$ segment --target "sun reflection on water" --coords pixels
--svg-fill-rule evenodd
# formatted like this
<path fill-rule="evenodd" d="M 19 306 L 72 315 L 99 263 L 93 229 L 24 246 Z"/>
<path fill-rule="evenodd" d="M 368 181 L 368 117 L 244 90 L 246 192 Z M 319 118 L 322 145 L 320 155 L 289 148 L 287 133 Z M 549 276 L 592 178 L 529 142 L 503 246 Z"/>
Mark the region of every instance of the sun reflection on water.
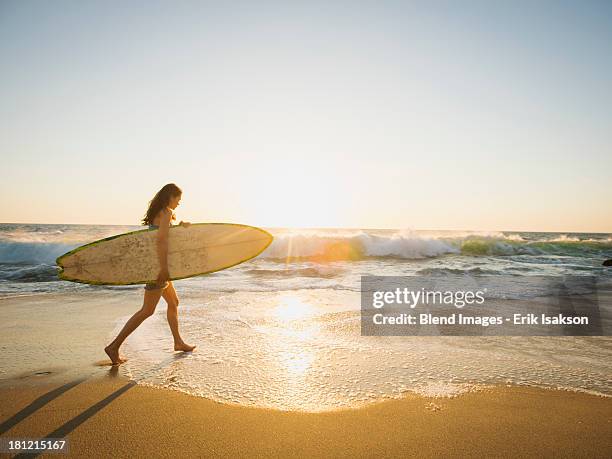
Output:
<path fill-rule="evenodd" d="M 278 304 L 274 310 L 274 316 L 277 327 L 274 335 L 279 367 L 286 370 L 292 379 L 298 380 L 304 377 L 315 361 L 315 349 L 312 345 L 320 329 L 317 323 L 311 320 L 317 313 L 316 308 L 311 304 L 294 295 L 284 295 L 279 298 Z"/>

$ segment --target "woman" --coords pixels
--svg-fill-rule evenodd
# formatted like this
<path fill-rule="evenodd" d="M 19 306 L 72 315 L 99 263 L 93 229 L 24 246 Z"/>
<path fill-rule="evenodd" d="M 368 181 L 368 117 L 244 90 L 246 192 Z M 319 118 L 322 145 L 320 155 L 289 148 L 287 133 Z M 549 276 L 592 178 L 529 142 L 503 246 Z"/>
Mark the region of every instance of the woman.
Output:
<path fill-rule="evenodd" d="M 119 334 L 112 343 L 105 347 L 105 351 L 110 358 L 113 365 L 120 364 L 128 360 L 119 356 L 119 349 L 124 340 L 147 318 L 153 314 L 162 295 L 167 303 L 167 317 L 174 340 L 174 350 L 187 352 L 191 351 L 196 347 L 186 344 L 181 338 L 178 328 L 178 308 L 179 300 L 173 285 L 169 278 L 167 262 L 168 242 L 168 234 L 171 223 L 175 218 L 173 211 L 180 203 L 182 191 L 179 187 L 172 183 L 164 186 L 150 202 L 149 207 L 142 221 L 143 225 L 149 225 L 150 229 L 159 228 L 157 236 L 157 249 L 160 265 L 160 271 L 156 282 L 146 284 L 144 288 L 144 299 L 142 308 L 129 319 Z M 181 221 L 179 225 L 186 227 L 190 226 L 190 223 Z"/>

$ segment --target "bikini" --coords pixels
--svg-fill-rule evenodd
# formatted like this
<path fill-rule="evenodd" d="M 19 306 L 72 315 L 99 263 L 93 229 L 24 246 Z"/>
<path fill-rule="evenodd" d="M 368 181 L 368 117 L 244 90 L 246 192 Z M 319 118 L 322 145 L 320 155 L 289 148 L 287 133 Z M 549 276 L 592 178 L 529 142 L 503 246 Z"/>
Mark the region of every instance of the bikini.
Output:
<path fill-rule="evenodd" d="M 144 289 L 147 290 L 153 290 L 162 289 L 162 290 L 169 286 L 169 281 L 166 281 L 164 285 L 162 286 L 158 286 L 157 282 L 150 283 L 146 283 Z M 157 225 L 149 224 L 149 229 L 157 229 L 160 227 Z"/>

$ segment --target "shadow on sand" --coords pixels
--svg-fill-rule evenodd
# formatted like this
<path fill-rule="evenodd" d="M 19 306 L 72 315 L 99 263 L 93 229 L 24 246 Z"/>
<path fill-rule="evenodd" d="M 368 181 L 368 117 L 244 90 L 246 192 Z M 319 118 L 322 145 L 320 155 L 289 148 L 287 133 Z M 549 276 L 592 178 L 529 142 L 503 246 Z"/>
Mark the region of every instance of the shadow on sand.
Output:
<path fill-rule="evenodd" d="M 94 415 L 121 395 L 136 385 L 140 381 L 154 375 L 175 361 L 190 356 L 189 352 L 176 354 L 164 360 L 149 370 L 140 378 L 130 381 L 103 399 L 88 408 L 53 431 L 40 439 L 62 438 L 67 437 L 71 432 L 88 419 Z M 54 389 L 39 397 L 10 418 L 0 424 L 0 436 L 23 420 L 30 416 L 50 402 L 61 395 L 89 379 L 90 378 L 79 378 Z M 31 453 L 20 453 L 13 458 L 33 458 L 43 453 L 33 452 Z M 112 366 L 108 373 L 112 377 L 117 377 L 118 373 L 118 366 Z"/>

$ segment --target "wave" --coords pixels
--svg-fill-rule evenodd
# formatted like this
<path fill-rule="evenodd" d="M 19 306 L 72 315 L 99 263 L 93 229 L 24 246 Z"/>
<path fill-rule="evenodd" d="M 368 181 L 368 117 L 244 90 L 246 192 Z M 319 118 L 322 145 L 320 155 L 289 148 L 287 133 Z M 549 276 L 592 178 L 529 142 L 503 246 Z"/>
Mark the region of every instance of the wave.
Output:
<path fill-rule="evenodd" d="M 0 241 L 0 263 L 20 263 L 25 262 L 37 264 L 42 263 L 51 264 L 55 264 L 56 258 L 81 244 L 38 242 L 28 242 Z"/>
<path fill-rule="evenodd" d="M 324 269 L 322 266 L 318 268 L 285 269 L 280 270 L 278 269 L 249 269 L 242 272 L 256 277 L 287 278 L 302 277 L 325 278 L 333 278 L 341 275 L 346 271 L 342 269 Z"/>
<path fill-rule="evenodd" d="M 297 261 L 308 260 L 316 262 L 350 260 L 356 261 L 371 258 L 392 258 L 409 260 L 414 259 L 432 258 L 447 255 L 482 256 L 510 256 L 517 255 L 544 256 L 548 255 L 561 256 L 583 256 L 608 258 L 612 257 L 612 242 L 611 238 L 601 239 L 580 239 L 572 237 L 546 238 L 530 240 L 515 234 L 506 235 L 502 233 L 484 234 L 468 234 L 457 236 L 425 236 L 400 232 L 389 235 L 375 235 L 361 232 L 350 235 L 326 235 L 318 234 L 306 235 L 300 234 L 294 235 L 290 234 L 277 236 L 269 248 L 261 257 L 272 260 L 283 261 Z"/>
<path fill-rule="evenodd" d="M 58 281 L 58 270 L 56 266 L 42 263 L 44 264 L 18 266 L 20 265 L 8 265 L 4 264 L 0 265 L 0 280 L 6 280 L 14 282 L 49 282 Z"/>
<path fill-rule="evenodd" d="M 466 269 L 450 268 L 433 268 L 425 268 L 418 270 L 415 274 L 419 276 L 426 275 L 494 275 L 503 274 L 500 270 L 487 269 L 478 267 Z"/>
<path fill-rule="evenodd" d="M 308 259 L 314 261 L 359 260 L 370 257 L 385 257 L 409 259 L 427 258 L 452 253 L 459 253 L 458 249 L 444 240 L 430 238 L 406 236 L 399 234 L 384 236 L 373 235 L 363 232 L 351 235 L 285 235 L 277 236 L 271 245 L 263 255 L 263 258 L 278 260 L 301 260 Z"/>
<path fill-rule="evenodd" d="M 357 261 L 372 258 L 386 258 L 406 260 L 416 260 L 451 255 L 478 256 L 512 256 L 516 255 L 539 256 L 560 256 L 612 258 L 612 238 L 608 235 L 603 235 L 598 238 L 591 235 L 561 235 L 529 233 L 450 233 L 430 235 L 407 231 L 386 232 L 341 230 L 343 231 L 282 233 L 276 234 L 273 242 L 259 258 L 275 261 L 311 261 L 318 264 L 331 261 Z M 0 263 L 54 264 L 55 258 L 90 240 L 78 241 L 73 239 L 60 241 L 53 240 L 49 231 L 44 241 L 7 238 L 7 233 L 0 234 Z M 320 277 L 322 273 L 290 272 L 299 275 Z"/>

